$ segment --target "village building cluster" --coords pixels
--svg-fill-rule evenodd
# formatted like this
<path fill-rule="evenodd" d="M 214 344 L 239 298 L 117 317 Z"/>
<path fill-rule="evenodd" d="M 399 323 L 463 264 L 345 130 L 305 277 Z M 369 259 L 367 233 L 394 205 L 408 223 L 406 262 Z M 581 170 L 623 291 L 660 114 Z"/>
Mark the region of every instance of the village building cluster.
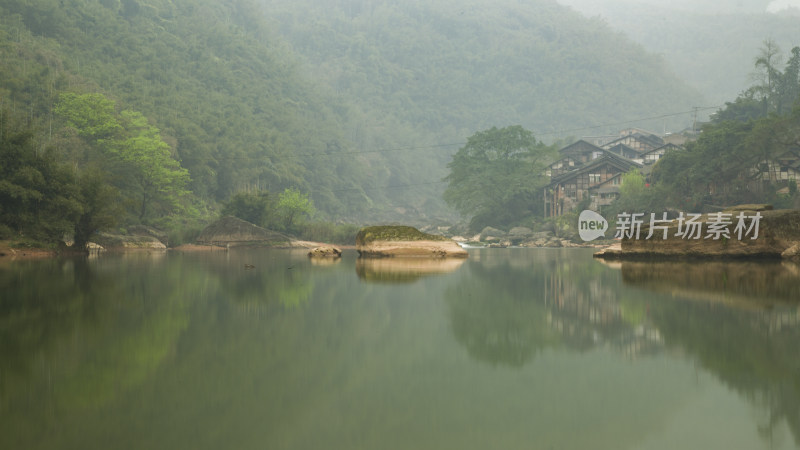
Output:
<path fill-rule="evenodd" d="M 589 199 L 588 209 L 599 212 L 619 197 L 623 175 L 633 169 L 638 170 L 647 180 L 654 164 L 667 153 L 685 150 L 684 145 L 688 139 L 684 134 L 670 134 L 663 136 L 637 128 L 623 130 L 617 135 L 585 137 L 559 150 L 559 159 L 546 168 L 545 175 L 551 180 L 542 193 L 546 217 L 556 217 L 574 210 L 579 203 Z M 760 189 L 766 184 L 786 184 L 789 180 L 800 181 L 800 149 L 791 149 L 771 160 L 761 162 L 751 169 L 749 175 L 753 183 L 752 189 Z M 788 191 L 788 187 L 783 186 L 778 192 Z"/>
<path fill-rule="evenodd" d="M 618 196 L 623 174 L 634 168 L 647 175 L 655 162 L 669 152 L 682 150 L 686 139 L 683 135 L 670 135 L 663 137 L 641 129 L 633 128 L 624 130 L 617 135 L 586 137 L 559 150 L 560 159 L 548 166 L 545 173 L 551 180 L 544 190 L 544 204 L 546 215 L 550 217 L 559 216 L 572 210 L 585 199 L 590 199 L 589 209 L 601 211 L 603 206 L 611 204 Z"/>

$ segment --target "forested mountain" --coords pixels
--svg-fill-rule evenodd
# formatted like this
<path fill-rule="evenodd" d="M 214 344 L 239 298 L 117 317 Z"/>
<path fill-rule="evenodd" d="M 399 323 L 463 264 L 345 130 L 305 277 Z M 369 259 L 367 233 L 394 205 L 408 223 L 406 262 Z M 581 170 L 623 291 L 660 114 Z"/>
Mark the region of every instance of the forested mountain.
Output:
<path fill-rule="evenodd" d="M 754 57 L 766 39 L 772 39 L 785 53 L 800 43 L 800 10 L 773 13 L 767 12 L 771 5 L 785 5 L 789 2 L 762 0 L 726 0 L 711 2 L 699 2 L 692 0 L 682 0 L 678 2 L 617 0 L 558 0 L 589 16 L 599 16 L 614 29 L 621 31 L 648 50 L 663 56 L 673 71 L 702 93 L 711 105 L 720 105 L 736 96 L 752 84 Z"/>
<path fill-rule="evenodd" d="M 347 149 L 340 132 L 341 104 L 329 100 L 298 75 L 292 55 L 262 24 L 260 11 L 247 1 L 219 2 L 210 0 L 138 2 L 134 0 L 114 1 L 9 0 L 2 3 L 2 75 L 0 79 L 0 101 L 13 109 L 27 110 L 33 119 L 39 118 L 50 128 L 53 107 L 62 92 L 101 92 L 124 107 L 139 110 L 160 128 L 164 140 L 171 144 L 175 156 L 191 174 L 191 191 L 206 202 L 222 201 L 237 190 L 254 187 L 279 191 L 288 186 L 311 192 L 324 211 L 357 211 L 366 199 L 361 187 L 370 185 L 370 172 L 357 158 L 325 157 L 326 153 L 341 152 Z"/>
<path fill-rule="evenodd" d="M 234 0 L 2 0 L 0 10 L 0 129 L 25 127 L 33 136 L 18 147 L 48 149 L 48 158 L 59 158 L 81 172 L 90 164 L 90 156 L 105 148 L 109 162 L 127 162 L 117 153 L 144 138 L 156 152 L 166 151 L 186 172 L 191 206 L 177 212 L 200 211 L 201 218 L 213 213 L 233 194 L 244 189 L 280 192 L 289 187 L 308 193 L 327 218 L 354 221 L 431 219 L 451 216 L 441 199 L 446 163 L 468 135 L 495 125 L 521 124 L 546 141 L 568 134 L 599 132 L 588 127 L 689 110 L 697 102 L 697 94 L 671 75 L 662 61 L 597 20 L 589 20 L 552 1 L 434 1 L 352 0 L 332 1 Z M 68 111 L 57 109 L 66 94 L 95 94 L 96 105 L 111 105 L 110 120 L 119 131 L 113 142 L 77 128 Z M 139 196 L 144 204 L 152 187 L 134 176 L 122 183 L 114 172 L 110 178 L 129 200 Z M 166 210 L 131 207 L 125 221 L 154 223 Z M 128 155 L 129 169 L 145 173 L 141 162 Z"/>
<path fill-rule="evenodd" d="M 386 128 L 408 123 L 418 130 L 432 130 L 440 137 L 451 136 L 459 139 L 495 125 L 520 124 L 548 140 L 566 134 L 562 131 L 686 110 L 696 104 L 698 95 L 669 73 L 663 61 L 617 33 L 601 21 L 586 18 L 552 0 L 441 0 L 425 1 L 383 0 L 261 0 L 271 21 L 305 60 L 312 75 L 355 103 L 370 116 L 368 127 Z M 666 124 L 676 128 L 686 123 L 686 117 Z M 651 121 L 649 125 L 665 126 L 663 121 Z M 360 136 L 350 136 L 358 144 Z"/>

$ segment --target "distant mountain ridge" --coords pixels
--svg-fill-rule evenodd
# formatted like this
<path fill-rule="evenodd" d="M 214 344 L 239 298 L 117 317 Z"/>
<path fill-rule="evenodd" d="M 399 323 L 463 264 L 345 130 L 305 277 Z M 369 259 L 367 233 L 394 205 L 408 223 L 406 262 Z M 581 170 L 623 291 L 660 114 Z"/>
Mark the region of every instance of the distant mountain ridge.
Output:
<path fill-rule="evenodd" d="M 774 14 L 765 12 L 769 5 L 779 3 L 766 0 L 728 0 L 710 3 L 690 1 L 669 2 L 618 0 L 558 0 L 589 16 L 598 16 L 607 21 L 612 28 L 624 33 L 650 51 L 661 54 L 671 69 L 703 94 L 710 104 L 719 105 L 734 98 L 752 84 L 753 65 L 755 57 L 766 39 L 773 39 L 787 56 L 793 46 L 800 45 L 800 16 L 789 14 Z"/>

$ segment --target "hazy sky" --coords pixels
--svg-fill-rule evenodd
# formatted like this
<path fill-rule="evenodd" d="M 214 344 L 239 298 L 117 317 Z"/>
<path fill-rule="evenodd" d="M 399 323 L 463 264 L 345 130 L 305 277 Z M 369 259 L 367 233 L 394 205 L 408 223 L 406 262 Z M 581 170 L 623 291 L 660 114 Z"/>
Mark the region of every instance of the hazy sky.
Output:
<path fill-rule="evenodd" d="M 772 12 L 777 12 L 785 9 L 791 7 L 796 8 L 800 11 L 800 0 L 775 0 L 770 2 L 766 9 L 767 11 Z"/>
<path fill-rule="evenodd" d="M 571 6 L 580 11 L 596 13 L 610 7 L 619 7 L 627 4 L 650 5 L 664 9 L 674 9 L 692 11 L 704 13 L 737 13 L 776 12 L 792 7 L 800 9 L 800 0 L 678 0 L 672 0 L 668 2 L 661 0 L 558 0 L 560 3 Z"/>

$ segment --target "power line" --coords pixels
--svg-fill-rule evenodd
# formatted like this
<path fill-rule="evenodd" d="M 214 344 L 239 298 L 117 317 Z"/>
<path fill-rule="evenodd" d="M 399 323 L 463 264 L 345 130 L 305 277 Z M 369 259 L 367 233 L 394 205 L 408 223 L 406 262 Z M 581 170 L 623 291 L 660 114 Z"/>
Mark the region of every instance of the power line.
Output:
<path fill-rule="evenodd" d="M 448 182 L 446 181 L 435 181 L 431 182 L 413 183 L 394 185 L 367 187 L 347 188 L 328 190 L 321 192 L 330 192 L 334 193 L 338 192 L 359 191 L 367 191 L 380 190 L 395 189 L 428 185 L 443 184 Z"/>
<path fill-rule="evenodd" d="M 282 155 L 280 157 L 296 158 L 334 156 L 344 156 L 370 154 L 377 154 L 445 148 L 466 145 L 465 140 L 460 142 L 385 148 L 381 149 L 369 150 L 348 151 L 331 153 L 320 152 L 316 153 L 298 153 Z M 624 125 L 651 120 L 656 120 L 688 114 L 693 114 L 695 123 L 697 111 L 703 111 L 720 108 L 723 106 L 709 106 L 707 107 L 694 107 L 690 110 L 622 121 L 605 123 L 597 125 L 539 133 L 533 132 L 534 136 L 554 136 L 581 131 L 585 131 L 608 127 Z M 237 156 L 221 158 L 227 160 L 246 160 L 260 159 L 269 156 L 265 155 L 259 156 Z M 190 156 L 185 159 L 196 161 L 201 160 L 218 160 L 210 156 L 197 158 Z"/>
<path fill-rule="evenodd" d="M 555 135 L 574 132 L 613 126 L 623 125 L 650 120 L 654 120 L 683 115 L 692 113 L 696 115 L 697 112 L 707 110 L 720 108 L 722 106 L 711 106 L 709 107 L 695 107 L 691 110 L 674 113 L 665 114 L 661 115 L 618 122 L 608 123 L 594 126 L 563 130 L 539 134 L 540 136 Z"/>

